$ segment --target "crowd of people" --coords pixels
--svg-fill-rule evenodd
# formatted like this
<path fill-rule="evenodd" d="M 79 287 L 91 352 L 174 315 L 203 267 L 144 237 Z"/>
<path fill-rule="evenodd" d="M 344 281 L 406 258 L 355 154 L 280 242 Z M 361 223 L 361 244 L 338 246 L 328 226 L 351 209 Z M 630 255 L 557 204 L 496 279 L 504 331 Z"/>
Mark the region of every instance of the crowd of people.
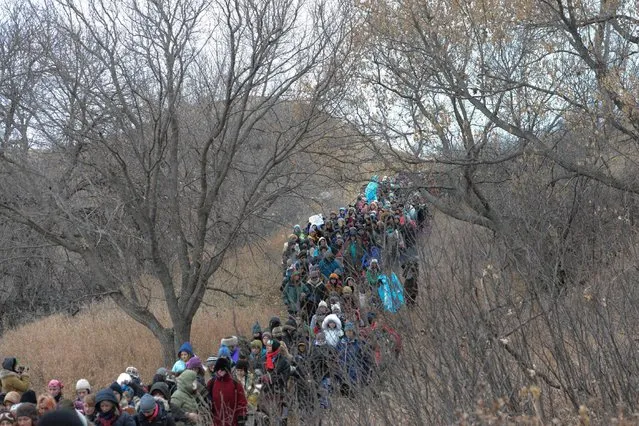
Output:
<path fill-rule="evenodd" d="M 282 297 L 288 315 L 285 320 L 273 316 L 264 328 L 256 321 L 248 338 L 232 336 L 221 339 L 218 353 L 205 359 L 198 357 L 190 343 L 186 342 L 178 350 L 177 359 L 171 368 L 161 367 L 147 384 L 134 366 L 129 367 L 109 386 L 96 391 L 86 379 L 77 380 L 73 396 L 66 396 L 63 383 L 53 378 L 48 384 L 47 391 L 39 395 L 31 389 L 29 371 L 14 358 L 5 358 L 0 371 L 1 396 L 5 409 L 0 412 L 0 426 L 94 425 L 98 426 L 286 424 L 291 413 L 303 420 L 329 407 L 336 396 L 356 397 L 359 390 L 371 383 L 385 364 L 401 353 L 401 336 L 384 319 L 384 311 L 395 312 L 388 305 L 383 289 L 390 281 L 398 284 L 391 292 L 410 307 L 414 305 L 418 294 L 415 249 L 417 237 L 427 224 L 428 217 L 424 207 L 407 197 L 398 196 L 402 187 L 390 178 L 378 179 L 374 176 L 354 204 L 332 212 L 327 217 L 315 214 L 305 226 L 294 226 L 282 252 Z M 395 271 L 400 272 L 403 284 L 396 278 Z"/>

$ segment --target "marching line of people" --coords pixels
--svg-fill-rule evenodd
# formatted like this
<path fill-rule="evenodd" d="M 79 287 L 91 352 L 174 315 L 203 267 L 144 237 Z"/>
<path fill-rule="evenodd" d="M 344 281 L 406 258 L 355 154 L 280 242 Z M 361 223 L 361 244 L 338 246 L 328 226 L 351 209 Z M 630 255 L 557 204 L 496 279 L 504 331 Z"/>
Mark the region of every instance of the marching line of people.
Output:
<path fill-rule="evenodd" d="M 178 350 L 177 359 L 171 368 L 160 367 L 149 383 L 144 383 L 136 367 L 130 366 L 110 385 L 96 391 L 86 379 L 78 379 L 72 396 L 66 397 L 64 384 L 55 378 L 50 381 L 46 391 L 38 395 L 31 388 L 29 370 L 14 357 L 5 358 L 0 371 L 1 396 L 5 409 L 0 412 L 0 425 L 39 426 L 64 425 L 128 426 L 139 425 L 207 425 L 286 424 L 291 414 L 301 421 L 320 418 L 322 411 L 330 408 L 335 396 L 356 397 L 359 390 L 371 383 L 379 371 L 401 353 L 402 341 L 400 334 L 384 321 L 384 312 L 396 313 L 403 305 L 414 306 L 418 295 L 416 249 L 417 237 L 428 224 L 428 211 L 408 195 L 402 197 L 401 184 L 385 177 L 380 181 L 374 176 L 354 204 L 332 212 L 327 217 L 316 215 L 310 218 L 306 226 L 294 226 L 282 252 L 283 276 L 281 291 L 288 318 L 272 317 L 263 330 L 258 320 L 252 328 L 250 338 L 231 336 L 221 339 L 218 353 L 205 359 L 198 357 L 191 344 L 186 341 Z M 394 272 L 401 271 L 401 281 Z"/>

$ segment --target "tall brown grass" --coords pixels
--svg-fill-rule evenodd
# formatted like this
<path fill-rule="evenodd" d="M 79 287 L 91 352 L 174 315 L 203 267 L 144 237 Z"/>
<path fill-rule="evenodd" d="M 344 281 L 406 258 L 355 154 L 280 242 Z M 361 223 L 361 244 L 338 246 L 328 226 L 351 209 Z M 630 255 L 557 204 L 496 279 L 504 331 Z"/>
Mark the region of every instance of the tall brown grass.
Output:
<path fill-rule="evenodd" d="M 129 366 L 135 366 L 141 373 L 143 380 L 150 381 L 156 370 L 163 365 L 159 344 L 149 330 L 129 317 L 109 300 L 85 306 L 76 316 L 57 314 L 6 332 L 0 340 L 0 356 L 16 356 L 21 364 L 29 366 L 34 390 L 38 393 L 46 391 L 46 385 L 51 378 L 61 379 L 65 385 L 65 395 L 72 397 L 76 381 L 81 378 L 87 378 L 94 388 L 103 387 L 111 383 Z M 216 275 L 212 286 L 237 295 L 236 299 L 215 291 L 206 295 L 204 302 L 193 323 L 191 339 L 195 351 L 203 360 L 217 352 L 221 338 L 232 334 L 250 336 L 252 326 L 257 320 L 264 328 L 272 315 L 283 315 L 279 294 L 281 271 L 276 259 L 280 239 L 279 235 L 265 242 L 265 249 L 245 248 L 238 251 L 224 263 L 224 267 Z M 159 289 L 153 288 L 153 310 L 162 323 L 169 324 L 170 320 L 163 307 Z M 145 280 L 146 286 L 153 280 Z"/>

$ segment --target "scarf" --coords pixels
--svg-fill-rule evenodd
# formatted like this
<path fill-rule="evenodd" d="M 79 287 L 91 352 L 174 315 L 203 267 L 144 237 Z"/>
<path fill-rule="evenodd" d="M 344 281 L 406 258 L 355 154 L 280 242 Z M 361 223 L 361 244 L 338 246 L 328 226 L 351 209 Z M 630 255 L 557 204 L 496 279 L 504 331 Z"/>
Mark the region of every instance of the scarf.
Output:
<path fill-rule="evenodd" d="M 160 407 L 159 406 L 156 402 L 155 407 L 153 414 L 150 416 L 145 416 L 148 421 L 151 422 L 158 416 Z"/>
<path fill-rule="evenodd" d="M 111 426 L 117 421 L 117 417 L 113 411 L 109 411 L 108 413 L 100 413 L 97 417 L 95 421 L 95 424 L 99 426 Z"/>
<path fill-rule="evenodd" d="M 274 370 L 275 366 L 273 360 L 277 355 L 279 355 L 280 350 L 279 347 L 276 351 L 270 352 L 266 354 L 266 361 L 265 365 L 267 370 Z"/>

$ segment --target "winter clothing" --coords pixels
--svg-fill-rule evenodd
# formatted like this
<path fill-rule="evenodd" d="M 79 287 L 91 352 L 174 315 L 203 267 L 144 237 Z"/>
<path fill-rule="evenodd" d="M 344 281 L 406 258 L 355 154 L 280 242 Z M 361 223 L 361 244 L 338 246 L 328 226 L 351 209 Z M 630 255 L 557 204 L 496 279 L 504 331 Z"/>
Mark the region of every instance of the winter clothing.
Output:
<path fill-rule="evenodd" d="M 228 364 L 228 360 L 224 360 L 227 366 L 218 368 L 227 372 L 223 377 L 217 377 L 213 384 L 211 394 L 213 422 L 217 426 L 231 426 L 245 423 L 247 412 L 247 400 L 245 395 L 243 386 L 232 378 Z"/>
<path fill-rule="evenodd" d="M 167 411 L 164 404 L 156 401 L 152 396 L 149 401 L 148 398 L 145 404 L 145 409 L 142 409 L 142 400 L 140 401 L 140 405 L 136 419 L 138 426 L 175 426 L 176 424 L 174 419 Z M 150 412 L 150 415 L 146 415 L 146 412 Z"/>
<path fill-rule="evenodd" d="M 329 314 L 324 320 L 322 324 L 322 330 L 325 336 L 327 344 L 335 348 L 338 345 L 339 341 L 343 334 L 341 321 L 338 316 L 334 314 Z M 330 328 L 328 324 L 332 322 L 336 324 L 336 328 Z"/>
<path fill-rule="evenodd" d="M 37 420 L 38 416 L 37 408 L 36 404 L 27 402 L 22 402 L 18 407 L 16 411 L 16 417 L 28 417 L 35 421 Z"/>
<path fill-rule="evenodd" d="M 146 395 L 143 395 L 139 402 L 138 409 L 138 411 L 146 413 L 155 409 L 156 405 L 155 399 L 149 394 L 144 394 Z"/>
<path fill-rule="evenodd" d="M 194 356 L 187 361 L 186 366 L 187 369 L 197 369 L 202 368 L 202 363 L 199 357 L 198 356 Z"/>
<path fill-rule="evenodd" d="M 110 388 L 106 388 L 101 390 L 96 394 L 96 405 L 95 407 L 98 412 L 99 410 L 99 406 L 101 402 L 106 401 L 112 402 L 113 404 L 117 405 L 118 401 L 114 394 L 112 389 Z"/>
<path fill-rule="evenodd" d="M 253 335 L 260 334 L 262 333 L 262 330 L 260 325 L 259 322 L 255 321 L 257 322 L 253 325 L 252 330 Z"/>
<path fill-rule="evenodd" d="M 28 403 L 37 404 L 37 397 L 35 391 L 31 390 L 28 390 L 22 394 L 20 401 L 22 403 Z"/>
<path fill-rule="evenodd" d="M 194 354 L 191 343 L 190 342 L 186 342 L 182 344 L 178 351 L 178 358 L 181 352 L 186 352 L 188 353 L 191 358 L 192 356 L 193 358 Z"/>
<path fill-rule="evenodd" d="M 18 404 L 20 401 L 21 397 L 19 393 L 15 391 L 11 391 L 6 394 L 4 398 L 4 404 L 8 404 L 6 403 L 9 402 L 12 404 Z"/>
<path fill-rule="evenodd" d="M 231 336 L 221 339 L 221 340 L 220 344 L 224 346 L 231 347 L 236 347 L 238 344 L 238 338 L 235 336 Z"/>
<path fill-rule="evenodd" d="M 11 391 L 15 391 L 21 393 L 27 391 L 30 385 L 30 379 L 28 374 L 24 373 L 20 374 L 15 371 L 17 364 L 17 359 L 12 357 L 8 358 L 5 358 L 2 364 L 2 370 L 0 370 L 0 381 L 2 385 L 2 392 L 7 393 Z"/>
<path fill-rule="evenodd" d="M 197 376 L 195 372 L 191 370 L 186 370 L 177 378 L 177 389 L 170 398 L 173 405 L 184 410 L 186 412 L 194 413 L 198 411 L 198 403 L 195 395 L 196 389 L 194 386 L 194 382 L 196 382 Z"/>
<path fill-rule="evenodd" d="M 99 391 L 96 395 L 96 412 L 97 414 L 94 422 L 96 426 L 136 426 L 135 418 L 124 412 L 120 412 L 117 400 L 111 388 L 107 388 Z M 115 407 L 107 413 L 101 412 L 100 404 L 105 401 L 111 402 Z"/>
<path fill-rule="evenodd" d="M 59 410 L 48 412 L 38 420 L 38 426 L 84 426 L 85 423 L 81 419 L 79 414 L 73 410 L 63 409 Z"/>
<path fill-rule="evenodd" d="M 15 421 L 15 417 L 8 411 L 0 411 L 0 422 L 3 421 L 10 421 L 13 425 Z"/>
<path fill-rule="evenodd" d="M 183 351 L 189 354 L 189 358 L 194 356 L 192 347 L 190 342 L 186 342 L 181 345 L 178 351 L 177 356 L 178 354 L 178 360 L 174 364 L 172 368 L 172 372 L 178 374 L 182 372 L 187 369 L 186 362 L 180 359 L 180 355 Z"/>
<path fill-rule="evenodd" d="M 162 395 L 165 400 L 169 401 L 170 399 L 171 394 L 170 393 L 168 384 L 164 382 L 155 382 L 151 387 L 149 391 L 152 394 L 157 391 L 159 391 Z"/>

